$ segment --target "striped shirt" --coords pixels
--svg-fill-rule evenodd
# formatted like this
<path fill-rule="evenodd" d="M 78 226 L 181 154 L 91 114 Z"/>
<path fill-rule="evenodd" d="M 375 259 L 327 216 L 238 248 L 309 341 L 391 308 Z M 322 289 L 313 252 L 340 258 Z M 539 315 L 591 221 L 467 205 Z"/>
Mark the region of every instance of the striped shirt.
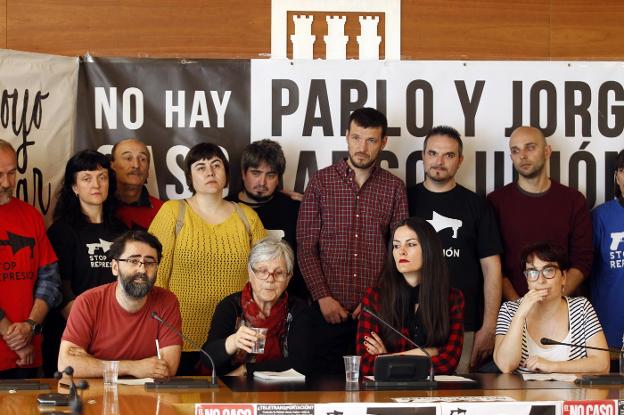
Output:
<path fill-rule="evenodd" d="M 397 177 L 377 165 L 373 168 L 369 177 L 361 188 L 356 184 L 354 172 L 344 159 L 317 172 L 310 180 L 300 207 L 297 226 L 297 256 L 303 277 L 314 300 L 329 296 L 333 297 L 348 310 L 353 311 L 360 302 L 367 288 L 374 285 L 383 267 L 391 227 L 408 216 L 406 192 L 404 183 Z"/>
<path fill-rule="evenodd" d="M 576 346 L 570 348 L 570 353 L 567 360 L 575 360 L 587 357 L 587 353 L 585 347 L 589 339 L 594 335 L 603 330 L 592 305 L 585 297 L 565 297 L 568 305 L 568 314 L 570 333 L 569 332 L 570 343 Z M 509 329 L 512 320 L 517 311 L 522 299 L 505 302 L 501 307 L 498 315 L 496 331 L 496 335 L 506 335 Z M 531 372 L 524 368 L 526 362 L 529 356 L 527 340 L 528 336 L 527 326 L 525 321 L 523 326 L 522 341 L 521 358 L 517 372 Z"/>

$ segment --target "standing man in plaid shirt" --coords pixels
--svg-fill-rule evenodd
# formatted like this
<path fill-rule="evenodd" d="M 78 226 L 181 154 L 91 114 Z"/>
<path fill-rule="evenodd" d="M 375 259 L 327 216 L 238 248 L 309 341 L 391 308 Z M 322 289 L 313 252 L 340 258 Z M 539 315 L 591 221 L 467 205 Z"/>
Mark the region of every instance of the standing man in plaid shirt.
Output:
<path fill-rule="evenodd" d="M 405 186 L 401 180 L 379 166 L 380 155 L 387 142 L 387 120 L 383 113 L 371 108 L 361 108 L 351 114 L 346 135 L 348 147 L 348 157 L 316 173 L 310 180 L 300 208 L 297 227 L 298 260 L 302 274 L 314 301 L 315 313 L 314 335 L 315 341 L 315 361 L 313 366 L 324 373 L 344 373 L 342 355 L 354 354 L 357 322 L 361 307 L 360 302 L 367 288 L 374 285 L 383 267 L 389 234 L 393 226 L 407 217 L 407 202 Z"/>

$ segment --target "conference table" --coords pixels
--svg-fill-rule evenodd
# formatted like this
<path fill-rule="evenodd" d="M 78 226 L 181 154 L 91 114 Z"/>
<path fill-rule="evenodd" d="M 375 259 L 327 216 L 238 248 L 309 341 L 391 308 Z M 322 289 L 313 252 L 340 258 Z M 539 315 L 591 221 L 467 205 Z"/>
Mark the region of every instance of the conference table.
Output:
<path fill-rule="evenodd" d="M 440 383 L 436 390 L 369 390 L 360 385 L 356 388 L 346 386 L 343 378 L 328 376 L 303 382 L 287 383 L 266 382 L 243 378 L 227 377 L 219 379 L 219 388 L 145 390 L 144 386 L 131 386 L 125 385 L 105 386 L 101 379 L 89 379 L 89 388 L 82 392 L 83 414 L 123 414 L 195 414 L 195 403 L 249 404 L 308 403 L 391 403 L 393 398 L 418 397 L 442 397 L 491 396 L 506 397 L 518 401 L 624 400 L 624 385 L 617 385 L 582 387 L 571 382 L 553 381 L 535 381 L 525 382 L 520 375 L 508 374 L 470 374 L 476 383 Z M 0 415 L 49 413 L 53 411 L 69 413 L 69 409 L 61 407 L 40 407 L 37 402 L 37 395 L 49 392 L 63 392 L 67 389 L 58 389 L 58 380 L 40 378 L 40 382 L 49 386 L 49 391 L 36 390 L 24 391 L 0 391 Z"/>

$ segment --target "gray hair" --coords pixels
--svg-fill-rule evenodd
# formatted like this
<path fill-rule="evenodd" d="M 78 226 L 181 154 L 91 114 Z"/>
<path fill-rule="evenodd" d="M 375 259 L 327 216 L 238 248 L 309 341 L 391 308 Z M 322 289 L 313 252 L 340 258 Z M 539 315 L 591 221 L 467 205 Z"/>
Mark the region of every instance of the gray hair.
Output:
<path fill-rule="evenodd" d="M 272 260 L 283 258 L 285 261 L 288 274 L 292 276 L 294 264 L 294 253 L 291 247 L 285 240 L 267 237 L 255 243 L 250 252 L 248 258 L 248 271 L 251 271 L 255 264 Z"/>

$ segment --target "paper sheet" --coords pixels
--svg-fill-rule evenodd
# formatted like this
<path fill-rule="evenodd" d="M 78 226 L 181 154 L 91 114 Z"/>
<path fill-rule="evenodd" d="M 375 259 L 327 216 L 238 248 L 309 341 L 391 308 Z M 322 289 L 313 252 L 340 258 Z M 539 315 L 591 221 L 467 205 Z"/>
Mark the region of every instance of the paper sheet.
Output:
<path fill-rule="evenodd" d="M 278 381 L 305 381 L 305 376 L 293 369 L 290 369 L 282 372 L 262 371 L 254 371 L 254 378 L 263 380 Z"/>

